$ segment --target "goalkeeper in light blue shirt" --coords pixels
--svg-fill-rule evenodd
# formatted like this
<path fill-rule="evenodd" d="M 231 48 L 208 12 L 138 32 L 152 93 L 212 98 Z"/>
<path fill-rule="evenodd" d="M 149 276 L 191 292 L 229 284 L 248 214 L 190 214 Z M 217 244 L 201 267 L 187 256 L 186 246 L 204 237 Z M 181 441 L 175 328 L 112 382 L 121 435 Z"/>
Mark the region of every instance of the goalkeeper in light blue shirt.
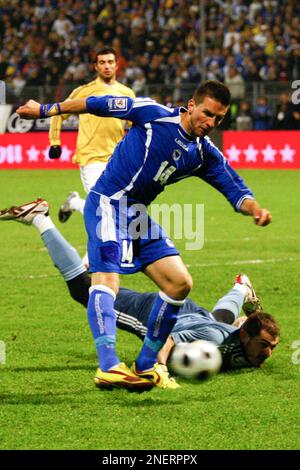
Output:
<path fill-rule="evenodd" d="M 105 170 L 89 194 L 85 207 L 85 222 L 88 235 L 88 253 L 92 278 L 87 313 L 97 352 L 99 365 L 94 379 L 98 387 L 111 387 L 118 386 L 140 390 L 147 389 L 155 385 L 164 389 L 174 389 L 179 387 L 158 362 L 157 354 L 167 339 L 176 321 L 177 315 L 192 287 L 192 280 L 176 248 L 170 244 L 166 233 L 147 214 L 146 208 L 166 186 L 187 177 L 196 176 L 210 184 L 224 195 L 236 211 L 252 216 L 256 224 L 261 226 L 268 225 L 272 219 L 269 211 L 260 207 L 249 188 L 230 166 L 222 154 L 212 143 L 206 135 L 224 119 L 230 104 L 230 93 L 227 87 L 216 81 L 207 81 L 199 86 L 185 108 L 172 109 L 161 105 L 148 98 L 139 98 L 104 96 L 43 105 L 31 100 L 16 110 L 22 118 L 46 117 L 66 113 L 70 114 L 89 113 L 104 117 L 116 117 L 132 121 L 133 125 L 127 135 L 117 146 Z M 114 304 L 119 288 L 119 276 L 123 269 L 122 258 L 133 268 L 131 272 L 142 270 L 153 280 L 160 290 L 150 312 L 147 331 L 141 351 L 131 369 L 121 362 L 116 353 L 116 315 Z M 143 229 L 138 233 L 131 228 L 142 205 L 145 209 L 143 213 Z"/>
<path fill-rule="evenodd" d="M 214 342 L 219 348 L 222 354 L 223 363 L 222 370 L 228 370 L 246 367 L 260 366 L 272 353 L 279 340 L 279 327 L 274 317 L 262 311 L 261 305 L 248 277 L 244 275 L 237 275 L 233 288 L 220 299 L 213 308 L 211 313 L 188 298 L 179 310 L 176 321 L 165 343 L 158 354 L 160 368 L 167 371 L 166 365 L 175 345 L 181 342 L 191 342 L 195 340 L 202 339 Z M 86 307 L 88 303 L 91 280 L 78 253 L 64 238 L 54 225 L 49 215 L 48 203 L 42 199 L 38 199 L 32 202 L 0 211 L 0 221 L 12 220 L 37 227 L 43 241 L 54 264 L 60 272 L 67 285 L 72 298 Z M 120 289 L 116 299 L 115 306 L 118 327 L 137 336 L 143 341 L 147 333 L 147 327 L 152 308 L 156 300 L 156 293 L 140 293 L 127 289 Z M 248 317 L 239 317 L 242 308 Z"/>

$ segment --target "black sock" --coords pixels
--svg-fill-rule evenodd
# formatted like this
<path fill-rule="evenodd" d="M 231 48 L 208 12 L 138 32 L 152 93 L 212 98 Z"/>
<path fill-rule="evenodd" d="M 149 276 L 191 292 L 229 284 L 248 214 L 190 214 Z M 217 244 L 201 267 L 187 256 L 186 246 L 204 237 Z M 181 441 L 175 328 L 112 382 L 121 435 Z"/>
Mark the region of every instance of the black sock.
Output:
<path fill-rule="evenodd" d="M 74 300 L 78 302 L 87 307 L 89 296 L 89 288 L 91 285 L 91 281 L 90 277 L 87 272 L 85 272 L 66 282 L 67 283 L 70 294 Z"/>
<path fill-rule="evenodd" d="M 235 318 L 233 312 L 229 311 L 231 310 L 222 309 L 218 309 L 214 311 L 213 310 L 212 314 L 217 321 L 224 323 L 231 324 L 234 322 Z"/>

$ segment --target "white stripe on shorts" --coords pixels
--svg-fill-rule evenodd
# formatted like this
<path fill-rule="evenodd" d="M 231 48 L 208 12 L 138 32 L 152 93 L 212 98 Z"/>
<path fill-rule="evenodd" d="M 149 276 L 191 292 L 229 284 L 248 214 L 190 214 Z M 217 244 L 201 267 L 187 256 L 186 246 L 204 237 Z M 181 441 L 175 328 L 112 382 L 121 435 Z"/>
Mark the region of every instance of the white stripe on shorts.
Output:
<path fill-rule="evenodd" d="M 101 230 L 101 238 L 103 242 L 110 241 L 117 241 L 116 230 L 115 211 L 110 202 L 110 200 L 107 196 L 101 195 L 100 198 L 100 206 L 102 211 Z"/>

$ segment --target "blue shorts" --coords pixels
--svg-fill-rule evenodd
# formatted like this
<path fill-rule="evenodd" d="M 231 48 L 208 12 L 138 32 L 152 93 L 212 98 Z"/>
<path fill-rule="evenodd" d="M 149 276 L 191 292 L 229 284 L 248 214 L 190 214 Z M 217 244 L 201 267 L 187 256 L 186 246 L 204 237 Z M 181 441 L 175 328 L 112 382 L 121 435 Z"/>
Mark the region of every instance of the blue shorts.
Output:
<path fill-rule="evenodd" d="M 90 272 L 111 272 L 123 274 L 130 274 L 144 270 L 146 266 L 164 257 L 179 255 L 178 251 L 171 240 L 164 231 L 161 226 L 150 218 L 145 207 L 135 201 L 128 201 L 125 197 L 117 201 L 91 191 L 86 200 L 84 211 L 85 224 L 88 235 L 88 252 L 90 268 Z"/>

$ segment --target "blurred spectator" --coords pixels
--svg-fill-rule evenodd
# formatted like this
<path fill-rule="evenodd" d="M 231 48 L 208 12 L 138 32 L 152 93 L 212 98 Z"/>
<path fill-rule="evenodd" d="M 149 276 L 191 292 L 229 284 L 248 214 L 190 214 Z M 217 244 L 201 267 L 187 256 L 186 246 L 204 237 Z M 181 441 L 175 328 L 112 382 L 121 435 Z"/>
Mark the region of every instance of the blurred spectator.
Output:
<path fill-rule="evenodd" d="M 291 71 L 291 76 L 292 80 L 294 80 L 299 79 L 300 75 L 300 43 L 299 46 L 292 49 L 289 56 Z"/>
<path fill-rule="evenodd" d="M 300 130 L 300 104 L 294 104 L 292 109 L 293 111 L 294 125 L 296 130 Z"/>
<path fill-rule="evenodd" d="M 16 72 L 14 75 L 11 83 L 14 95 L 18 97 L 19 96 L 20 96 L 24 87 L 26 83 L 26 82 L 21 73 L 17 71 Z"/>
<path fill-rule="evenodd" d="M 247 60 L 247 66 L 245 62 L 245 65 L 246 69 L 244 78 L 246 78 L 248 82 L 249 81 L 257 82 L 261 80 L 256 64 L 250 59 Z"/>
<path fill-rule="evenodd" d="M 201 80 L 204 66 L 206 77 L 225 81 L 231 88 L 234 98 L 240 101 L 244 98 L 245 83 L 257 81 L 264 85 L 271 81 L 286 82 L 300 78 L 300 3 L 294 0 L 265 0 L 261 2 L 245 0 L 217 0 L 204 2 L 206 35 L 204 64 L 201 59 L 199 0 L 32 0 L 14 0 L 6 2 L 0 0 L 0 78 L 5 79 L 7 67 L 13 66 L 26 82 L 38 85 L 46 79 L 48 83 L 59 84 L 62 79 L 78 84 L 79 79 L 87 83 L 92 77 L 92 63 L 94 51 L 107 45 L 112 46 L 117 50 L 119 61 L 118 79 L 130 84 L 136 80 L 136 72 L 130 77 L 125 72 L 128 61 L 139 76 L 138 82 L 145 80 L 145 86 L 159 83 L 167 86 L 176 82 L 177 87 L 190 83 L 196 83 Z M 54 61 L 58 69 L 55 74 L 50 71 Z M 74 65 L 72 59 L 76 56 L 80 57 L 80 63 Z"/>
<path fill-rule="evenodd" d="M 201 60 L 199 56 L 197 55 L 194 57 L 193 57 L 192 61 L 188 69 L 189 77 L 189 82 L 194 83 L 200 83 L 201 81 L 201 77 L 202 69 Z"/>
<path fill-rule="evenodd" d="M 283 81 L 285 82 L 290 80 L 291 78 L 291 71 L 288 59 L 286 57 L 282 57 L 278 62 L 279 67 L 278 78 L 279 81 Z"/>
<path fill-rule="evenodd" d="M 253 123 L 250 104 L 248 101 L 244 100 L 240 103 L 240 105 L 236 119 L 236 129 L 239 130 L 251 130 L 252 128 L 252 121 Z"/>
<path fill-rule="evenodd" d="M 272 113 L 267 103 L 267 100 L 265 96 L 260 96 L 257 101 L 257 104 L 253 111 L 254 129 L 257 130 L 269 130 L 271 126 L 272 117 Z"/>
<path fill-rule="evenodd" d="M 75 83 L 77 82 L 79 84 L 84 81 L 87 76 L 87 71 L 86 66 L 79 55 L 76 55 L 72 60 L 70 64 L 66 69 L 64 75 L 65 76 L 69 77 L 68 81 Z"/>
<path fill-rule="evenodd" d="M 71 22 L 69 18 L 68 19 L 64 10 L 61 10 L 58 15 L 58 17 L 54 22 L 52 27 L 52 31 L 56 32 L 59 36 L 66 38 L 71 31 L 73 31 L 74 27 L 73 23 Z"/>
<path fill-rule="evenodd" d="M 277 105 L 275 114 L 272 126 L 273 129 L 278 130 L 292 130 L 297 128 L 297 124 L 296 120 L 293 115 L 294 109 L 294 105 L 290 101 L 289 94 L 285 92 L 280 94 L 279 100 L 279 104 Z"/>
<path fill-rule="evenodd" d="M 232 100 L 238 101 L 244 98 L 245 94 L 245 82 L 243 78 L 237 69 L 237 68 L 233 66 L 229 68 L 228 76 L 225 79 L 225 84 L 227 85 L 230 90 L 232 98 Z"/>
<path fill-rule="evenodd" d="M 2 53 L 0 53 L 0 80 L 2 80 L 5 78 L 7 67 L 8 69 L 8 62 L 4 54 Z"/>
<path fill-rule="evenodd" d="M 141 68 L 136 65 L 135 61 L 131 60 L 129 60 L 128 63 L 125 73 L 125 75 L 127 83 L 131 85 L 133 83 L 137 76 L 143 72 Z"/>
<path fill-rule="evenodd" d="M 230 53 L 226 58 L 226 62 L 222 69 L 224 75 L 225 81 L 229 78 L 230 72 L 233 68 L 236 68 L 236 61 L 235 56 Z"/>
<path fill-rule="evenodd" d="M 232 49 L 237 42 L 238 44 L 238 42 L 240 38 L 240 33 L 236 31 L 235 26 L 234 24 L 230 24 L 227 32 L 225 33 L 223 47 Z"/>
<path fill-rule="evenodd" d="M 132 88 L 135 94 L 135 95 L 140 96 L 144 94 L 145 84 L 146 84 L 146 80 L 144 72 L 140 70 L 137 74 L 136 73 L 135 79 L 132 84 Z"/>
<path fill-rule="evenodd" d="M 221 70 L 218 63 L 216 61 L 212 61 L 207 72 L 206 77 L 209 80 L 218 80 L 223 81 L 224 78 Z"/>
<path fill-rule="evenodd" d="M 259 72 L 259 76 L 262 80 L 267 81 L 273 81 L 278 79 L 278 74 L 279 70 L 277 65 L 274 59 L 270 58 L 268 58 L 265 64 L 260 68 Z"/>

